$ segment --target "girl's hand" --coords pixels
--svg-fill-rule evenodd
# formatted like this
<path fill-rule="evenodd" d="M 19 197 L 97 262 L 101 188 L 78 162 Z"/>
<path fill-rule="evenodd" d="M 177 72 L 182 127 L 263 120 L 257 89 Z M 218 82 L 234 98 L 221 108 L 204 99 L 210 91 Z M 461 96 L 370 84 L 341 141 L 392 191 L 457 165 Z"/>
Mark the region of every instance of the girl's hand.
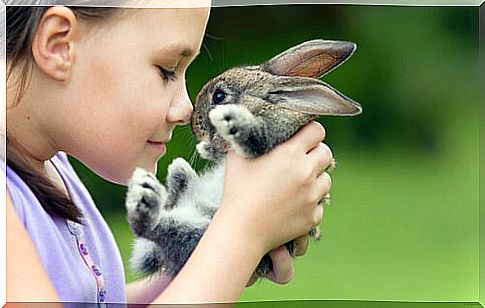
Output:
<path fill-rule="evenodd" d="M 269 252 L 273 265 L 273 271 L 268 274 L 267 278 L 278 284 L 287 284 L 293 277 L 294 270 L 293 263 L 293 259 L 290 255 L 288 249 L 283 245 L 279 247 L 274 249 Z M 296 248 L 296 256 L 300 256 L 305 254 L 308 248 L 309 236 L 305 235 L 295 240 Z M 253 275 L 247 285 L 248 287 L 254 284 L 257 280 L 257 276 Z"/>
<path fill-rule="evenodd" d="M 223 199 L 219 214 L 226 216 L 230 221 L 231 226 L 238 229 L 251 239 L 251 244 L 257 245 L 263 254 L 291 240 L 308 234 L 309 230 L 320 223 L 323 213 L 323 209 L 318 203 L 330 189 L 331 183 L 329 175 L 323 171 L 328 167 L 332 159 L 332 154 L 329 148 L 321 142 L 325 136 L 325 132 L 322 126 L 316 122 L 312 122 L 304 127 L 294 136 L 282 144 L 276 147 L 269 153 L 255 159 L 248 160 L 231 153 L 227 155 L 225 182 Z M 276 272 L 275 280 L 282 281 L 280 273 Z"/>
<path fill-rule="evenodd" d="M 224 189 L 221 205 L 186 264 L 168 287 L 156 301 L 160 303 L 233 302 L 237 300 L 264 254 L 288 241 L 307 235 L 310 229 L 318 225 L 322 217 L 323 209 L 318 203 L 330 190 L 331 183 L 328 174 L 323 172 L 333 159 L 329 147 L 321 143 L 326 133 L 320 124 L 313 122 L 304 127 L 294 136 L 268 153 L 255 159 L 247 159 L 239 157 L 232 152 L 227 155 L 225 171 Z M 276 265 L 274 280 L 280 282 L 291 279 L 292 273 L 291 261 L 279 261 L 280 251 L 271 253 Z"/>

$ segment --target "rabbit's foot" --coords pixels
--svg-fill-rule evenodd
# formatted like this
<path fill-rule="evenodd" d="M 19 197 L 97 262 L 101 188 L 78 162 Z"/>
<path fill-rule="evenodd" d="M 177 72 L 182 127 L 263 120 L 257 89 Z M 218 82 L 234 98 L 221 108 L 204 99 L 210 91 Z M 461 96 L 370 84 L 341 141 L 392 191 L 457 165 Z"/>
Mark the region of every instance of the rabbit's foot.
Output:
<path fill-rule="evenodd" d="M 130 260 L 130 267 L 137 272 L 143 273 L 145 275 L 150 275 L 158 271 L 162 268 L 163 264 L 163 254 L 161 248 L 155 242 L 142 238 L 136 238 L 133 246 L 132 253 Z"/>
<path fill-rule="evenodd" d="M 270 254 L 267 254 L 263 256 L 255 270 L 255 274 L 259 277 L 267 277 L 267 276 L 273 269 L 273 264 L 270 256 L 268 255 Z"/>
<path fill-rule="evenodd" d="M 159 266 L 163 268 L 164 273 L 171 277 L 175 277 L 188 259 L 200 240 L 210 222 L 206 217 L 202 217 L 196 208 L 179 206 L 169 211 L 161 211 L 160 220 L 155 229 L 146 237 L 161 247 L 159 255 L 155 250 L 150 254 L 146 255 L 145 261 L 149 262 L 154 262 L 154 266 Z"/>
<path fill-rule="evenodd" d="M 214 126 L 221 137 L 229 142 L 236 153 L 242 156 L 248 156 L 247 150 L 244 144 L 248 138 L 258 126 L 258 122 L 254 115 L 244 106 L 236 105 L 219 105 L 208 114 L 211 122 Z"/>
<path fill-rule="evenodd" d="M 332 159 L 329 165 L 326 169 L 325 172 L 330 173 L 336 169 L 336 167 L 337 163 L 335 159 Z"/>
<path fill-rule="evenodd" d="M 189 163 L 182 158 L 176 158 L 170 165 L 168 168 L 167 182 L 168 194 L 167 200 L 164 205 L 165 209 L 170 209 L 175 206 L 180 196 L 189 186 L 198 177 L 196 173 L 189 164 Z"/>
<path fill-rule="evenodd" d="M 321 230 L 317 227 L 315 227 L 311 229 L 309 233 L 310 238 L 311 238 L 318 241 L 321 238 L 322 234 Z"/>
<path fill-rule="evenodd" d="M 132 177 L 129 182 L 126 200 L 127 215 L 129 224 L 136 235 L 143 236 L 155 227 L 159 220 L 160 212 L 160 208 L 167 198 L 167 194 L 164 186 L 161 185 L 153 174 L 141 168 L 137 168 L 134 172 Z"/>
<path fill-rule="evenodd" d="M 204 159 L 213 161 L 220 160 L 223 156 L 223 154 L 218 150 L 210 143 L 205 141 L 201 141 L 203 142 L 199 142 L 196 146 L 196 149 L 200 156 Z"/>
<path fill-rule="evenodd" d="M 328 193 L 319 201 L 319 205 L 324 206 L 326 206 L 330 204 L 331 198 L 330 193 Z"/>

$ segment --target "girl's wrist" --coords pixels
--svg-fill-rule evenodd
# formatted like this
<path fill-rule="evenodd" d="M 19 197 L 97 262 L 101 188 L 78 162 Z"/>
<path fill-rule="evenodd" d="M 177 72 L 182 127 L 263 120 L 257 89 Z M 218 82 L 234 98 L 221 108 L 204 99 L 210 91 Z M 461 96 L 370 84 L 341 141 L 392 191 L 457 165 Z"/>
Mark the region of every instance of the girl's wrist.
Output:
<path fill-rule="evenodd" d="M 238 201 L 225 201 L 223 200 L 219 209 L 214 216 L 210 224 L 217 228 L 222 228 L 221 232 L 223 232 L 229 237 L 228 240 L 234 241 L 240 243 L 246 243 L 245 248 L 251 250 L 259 259 L 267 252 L 266 243 L 263 236 L 258 231 L 253 222 L 241 217 L 242 210 L 237 210 L 243 208 L 243 204 L 239 205 L 233 204 Z M 228 202 L 233 203 L 227 206 Z"/>

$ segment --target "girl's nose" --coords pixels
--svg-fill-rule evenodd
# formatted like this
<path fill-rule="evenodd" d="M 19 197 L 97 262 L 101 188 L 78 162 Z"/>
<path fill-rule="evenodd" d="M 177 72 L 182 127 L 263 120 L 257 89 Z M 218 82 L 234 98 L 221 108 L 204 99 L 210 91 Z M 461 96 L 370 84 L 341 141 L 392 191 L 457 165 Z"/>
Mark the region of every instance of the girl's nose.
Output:
<path fill-rule="evenodd" d="M 189 97 L 186 88 L 184 87 L 180 94 L 174 98 L 168 112 L 167 117 L 167 121 L 172 123 L 176 123 L 180 125 L 184 125 L 189 123 L 193 108 Z"/>

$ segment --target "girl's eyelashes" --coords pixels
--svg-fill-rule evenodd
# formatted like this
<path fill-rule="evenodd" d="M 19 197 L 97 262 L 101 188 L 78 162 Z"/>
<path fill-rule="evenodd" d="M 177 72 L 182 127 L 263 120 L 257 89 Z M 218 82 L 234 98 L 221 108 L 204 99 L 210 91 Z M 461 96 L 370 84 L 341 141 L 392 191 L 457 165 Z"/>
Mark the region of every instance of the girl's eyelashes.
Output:
<path fill-rule="evenodd" d="M 176 80 L 177 77 L 175 71 L 173 71 L 167 70 L 162 67 L 157 65 L 158 70 L 159 68 L 160 74 L 163 80 L 168 81 L 172 81 Z"/>

